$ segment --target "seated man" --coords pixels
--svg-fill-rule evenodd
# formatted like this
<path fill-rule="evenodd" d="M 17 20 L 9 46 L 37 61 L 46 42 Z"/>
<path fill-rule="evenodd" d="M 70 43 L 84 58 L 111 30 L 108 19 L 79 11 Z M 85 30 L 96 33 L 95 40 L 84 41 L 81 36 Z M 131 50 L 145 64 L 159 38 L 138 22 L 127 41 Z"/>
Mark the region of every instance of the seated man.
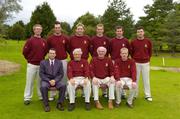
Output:
<path fill-rule="evenodd" d="M 67 72 L 67 76 L 69 80 L 68 83 L 68 91 L 70 103 L 68 107 L 68 111 L 73 111 L 75 107 L 75 93 L 76 89 L 79 85 L 83 87 L 83 89 L 85 97 L 85 108 L 86 110 L 90 110 L 90 101 L 91 85 L 89 79 L 88 80 L 89 74 L 89 68 L 87 60 L 81 59 L 82 51 L 80 48 L 75 48 L 73 52 L 73 60 L 72 60 L 68 63 Z"/>
<path fill-rule="evenodd" d="M 94 99 L 96 106 L 97 109 L 103 109 L 103 107 L 99 101 L 99 98 L 98 93 L 100 85 L 104 84 L 108 86 L 109 90 L 109 98 L 108 107 L 109 109 L 113 109 L 114 92 L 115 82 L 115 80 L 113 74 L 113 64 L 110 58 L 109 58 L 105 56 L 107 51 L 108 50 L 104 47 L 99 47 L 98 46 L 97 51 L 98 56 L 93 58 L 91 61 L 90 66 L 90 72 L 92 80 Z"/>
<path fill-rule="evenodd" d="M 62 62 L 59 60 L 55 59 L 56 53 L 55 49 L 51 48 L 53 49 L 50 49 L 48 55 L 48 59 L 41 61 L 40 65 L 40 69 L 41 87 L 41 91 L 43 99 L 44 108 L 45 112 L 49 112 L 50 111 L 50 107 L 48 103 L 48 89 L 51 87 L 56 87 L 56 88 L 59 92 L 59 97 L 57 102 L 57 106 L 55 107 L 61 111 L 65 110 L 64 109 L 63 105 L 64 97 L 66 89 L 66 85 L 61 82 L 62 79 L 64 74 L 63 69 Z"/>
<path fill-rule="evenodd" d="M 126 103 L 128 107 L 133 108 L 133 98 L 135 93 L 136 85 L 136 66 L 134 60 L 128 58 L 128 49 L 126 48 L 121 48 L 120 52 L 121 58 L 115 60 L 115 65 L 114 63 L 115 70 L 114 68 L 114 73 L 116 80 L 116 84 L 115 88 L 116 92 L 116 107 L 119 107 L 119 105 L 121 102 L 121 97 L 122 91 L 124 86 L 127 86 L 128 87 L 130 91 L 129 96 Z"/>

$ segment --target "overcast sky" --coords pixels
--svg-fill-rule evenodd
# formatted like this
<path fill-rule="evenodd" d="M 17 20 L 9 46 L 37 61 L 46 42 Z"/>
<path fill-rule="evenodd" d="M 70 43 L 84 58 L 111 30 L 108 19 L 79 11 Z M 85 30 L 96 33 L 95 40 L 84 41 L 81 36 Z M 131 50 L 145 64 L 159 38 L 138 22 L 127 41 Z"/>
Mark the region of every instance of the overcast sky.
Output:
<path fill-rule="evenodd" d="M 89 11 L 91 13 L 95 15 L 95 16 L 99 15 L 103 15 L 104 11 L 107 9 L 108 1 L 109 0 L 21 0 L 21 4 L 23 8 L 24 9 L 17 14 L 15 14 L 13 20 L 10 20 L 9 23 L 12 24 L 19 20 L 23 20 L 25 23 L 29 22 L 32 12 L 33 11 L 35 10 L 36 6 L 41 4 L 45 1 L 48 2 L 56 17 L 58 21 L 65 21 L 71 24 L 72 25 L 75 20 L 82 15 Z M 136 22 L 138 20 L 139 16 L 143 16 L 145 15 L 143 9 L 145 5 L 150 4 L 150 6 L 153 2 L 153 0 L 123 0 L 126 2 L 128 9 L 129 7 L 131 11 L 134 16 L 133 18 Z"/>

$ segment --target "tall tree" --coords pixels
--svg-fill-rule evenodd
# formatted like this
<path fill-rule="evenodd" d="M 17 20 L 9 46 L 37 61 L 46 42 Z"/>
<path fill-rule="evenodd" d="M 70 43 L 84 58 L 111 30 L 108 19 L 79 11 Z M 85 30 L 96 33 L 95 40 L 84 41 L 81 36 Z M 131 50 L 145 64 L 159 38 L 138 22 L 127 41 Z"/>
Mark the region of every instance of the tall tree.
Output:
<path fill-rule="evenodd" d="M 76 25 L 80 22 L 84 24 L 85 26 L 85 30 L 86 34 L 90 36 L 95 35 L 95 28 L 99 21 L 98 22 L 98 18 L 96 18 L 92 13 L 91 15 L 88 11 L 87 13 L 79 17 L 75 22 L 72 28 L 72 31 L 74 31 Z"/>
<path fill-rule="evenodd" d="M 126 3 L 122 0 L 109 0 L 109 4 L 107 10 L 106 9 L 101 19 L 101 21 L 104 25 L 105 27 L 105 31 L 108 36 L 113 37 L 115 36 L 114 30 L 115 28 L 115 26 L 119 25 L 123 26 L 125 31 L 124 34 L 125 37 L 130 38 L 132 33 L 133 33 L 134 23 L 133 19 L 133 15 L 131 13 L 129 7 L 128 9 Z"/>
<path fill-rule="evenodd" d="M 162 35 L 160 31 L 161 31 L 160 27 L 165 21 L 165 17 L 174 9 L 174 5 L 173 0 L 154 0 L 154 3 L 151 5 L 147 5 L 144 7 L 144 11 L 146 15 L 145 17 L 140 17 L 140 19 L 136 25 L 139 26 L 144 26 L 145 30 L 149 32 L 152 38 L 154 47 L 154 50 L 160 49 L 161 51 L 162 44 L 164 39 L 162 39 Z"/>
<path fill-rule="evenodd" d="M 175 50 L 176 52 L 177 45 L 180 45 L 180 3 L 177 3 L 175 6 L 175 10 L 172 11 L 166 16 L 164 24 L 161 25 L 161 29 L 162 39 L 165 39 L 168 44 L 168 46 L 170 50 L 172 53 L 172 55 L 175 55 Z"/>
<path fill-rule="evenodd" d="M 28 34 L 26 36 L 30 37 L 28 36 L 32 35 L 32 28 L 34 24 L 38 24 L 37 23 L 42 25 L 43 29 L 42 36 L 46 37 L 46 36 L 48 33 L 53 27 L 56 20 L 56 18 L 52 10 L 47 2 L 45 2 L 41 5 L 37 6 L 35 10 L 32 13 L 32 15 L 30 19 L 30 22 L 27 27 L 27 30 L 26 30 Z"/>
<path fill-rule="evenodd" d="M 3 31 L 2 26 L 3 28 L 3 23 L 10 18 L 12 18 L 12 14 L 15 13 L 20 12 L 18 11 L 22 10 L 22 8 L 19 3 L 22 1 L 20 0 L 0 0 L 0 33 L 4 32 Z"/>

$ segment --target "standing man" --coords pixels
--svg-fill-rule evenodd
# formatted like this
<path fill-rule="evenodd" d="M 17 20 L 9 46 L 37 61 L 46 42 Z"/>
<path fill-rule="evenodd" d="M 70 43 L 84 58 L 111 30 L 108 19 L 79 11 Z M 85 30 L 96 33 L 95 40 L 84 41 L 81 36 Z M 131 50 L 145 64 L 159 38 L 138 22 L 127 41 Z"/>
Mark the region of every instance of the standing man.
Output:
<path fill-rule="evenodd" d="M 91 39 L 91 43 L 90 47 L 91 51 L 90 49 L 92 57 L 97 57 L 98 56 L 97 52 L 97 48 L 101 46 L 105 47 L 107 49 L 106 56 L 108 56 L 109 52 L 109 41 L 108 37 L 104 36 L 103 32 L 104 34 L 104 25 L 102 24 L 97 24 L 96 29 L 96 36 L 95 36 Z"/>
<path fill-rule="evenodd" d="M 59 92 L 59 97 L 57 102 L 57 106 L 55 107 L 61 111 L 65 110 L 64 109 L 63 105 L 65 92 L 66 90 L 66 85 L 60 81 L 62 80 L 64 74 L 63 70 L 63 66 L 61 61 L 57 59 L 55 59 L 56 53 L 55 49 L 51 48 L 49 51 L 48 55 L 48 59 L 41 61 L 40 66 L 40 73 L 39 73 L 41 80 L 41 91 L 43 99 L 44 108 L 45 112 L 49 112 L 50 111 L 50 107 L 48 101 L 48 89 L 51 87 L 56 87 L 56 88 Z"/>
<path fill-rule="evenodd" d="M 121 58 L 120 53 L 120 49 L 124 47 L 128 48 L 129 52 L 130 50 L 130 44 L 128 40 L 128 39 L 123 36 L 124 31 L 122 26 L 116 26 L 116 32 L 115 30 L 116 34 L 116 37 L 111 40 L 110 45 L 110 54 L 113 62 L 114 64 L 114 60 L 120 58 Z M 123 99 L 125 99 L 125 95 L 126 95 L 125 91 L 123 89 L 122 98 Z"/>
<path fill-rule="evenodd" d="M 95 104 L 97 109 L 103 109 L 103 107 L 100 102 L 99 99 L 99 87 L 102 85 L 107 85 L 109 89 L 109 96 L 108 107 L 109 109 L 113 109 L 113 101 L 115 97 L 114 96 L 115 78 L 114 80 L 113 67 L 114 69 L 111 59 L 105 56 L 107 51 L 107 49 L 101 46 L 102 47 L 98 47 L 97 50 L 98 57 L 93 57 L 93 59 L 91 61 L 90 68 L 90 72 L 92 80 L 94 98 Z"/>
<path fill-rule="evenodd" d="M 39 24 L 35 24 L 33 27 L 34 36 L 33 36 L 29 39 L 26 42 L 23 49 L 23 54 L 28 63 L 27 65 L 26 80 L 26 84 L 24 94 L 24 103 L 25 105 L 29 105 L 32 97 L 33 91 L 34 80 L 36 79 L 37 81 L 37 93 L 39 97 L 40 100 L 42 100 L 42 98 L 40 90 L 40 86 L 39 69 L 39 65 L 41 60 L 43 60 L 46 54 L 47 50 L 47 45 L 44 39 L 42 37 L 41 39 L 42 26 Z"/>
<path fill-rule="evenodd" d="M 68 37 L 63 34 L 62 35 L 62 30 L 61 25 L 59 21 L 56 21 L 54 25 L 54 34 L 50 36 L 47 40 L 48 49 L 54 48 L 56 51 L 56 59 L 61 60 L 63 65 L 64 76 L 62 81 L 66 84 L 67 82 L 67 73 L 66 75 L 67 69 L 67 58 L 68 54 L 67 54 L 69 47 L 69 42 Z M 49 100 L 51 101 L 54 100 L 54 97 L 56 93 L 54 92 L 56 91 L 52 91 L 50 92 L 50 96 Z"/>
<path fill-rule="evenodd" d="M 116 37 L 111 40 L 110 45 L 110 54 L 113 61 L 118 58 L 120 58 L 120 49 L 124 47 L 128 48 L 129 52 L 130 50 L 130 45 L 127 38 L 126 39 L 123 35 L 124 30 L 123 32 L 123 27 L 121 26 L 117 26 L 116 29 Z"/>
<path fill-rule="evenodd" d="M 67 75 L 69 80 L 68 83 L 68 89 L 69 99 L 70 103 L 68 107 L 68 111 L 73 111 L 75 108 L 75 93 L 76 89 L 79 85 L 83 87 L 83 89 L 85 97 L 85 108 L 86 110 L 90 110 L 90 101 L 91 85 L 89 79 L 89 68 L 87 60 L 83 59 L 81 59 L 81 55 L 83 54 L 81 49 L 79 48 L 75 48 L 73 52 L 73 60 L 71 60 L 68 64 Z"/>
<path fill-rule="evenodd" d="M 115 74 L 116 82 L 116 105 L 114 106 L 118 107 L 119 107 L 119 106 L 121 102 L 121 96 L 123 89 L 124 86 L 127 86 L 128 87 L 130 91 L 129 96 L 126 103 L 128 107 L 133 108 L 133 98 L 135 93 L 136 85 L 136 66 L 134 60 L 128 58 L 128 49 L 126 48 L 122 48 L 120 51 L 121 58 L 115 60 L 115 66 L 114 64 L 115 69 L 114 74 Z"/>
<path fill-rule="evenodd" d="M 142 72 L 142 78 L 144 86 L 145 99 L 148 101 L 152 101 L 151 93 L 150 88 L 149 74 L 150 70 L 150 64 L 149 64 L 151 56 L 152 56 L 152 44 L 150 40 L 150 39 L 144 37 L 144 31 L 143 27 L 138 27 L 137 30 L 137 38 L 132 41 L 131 43 L 132 53 L 132 57 L 135 61 L 136 62 L 137 74 L 137 85 L 138 85 L 141 72 Z M 138 95 L 138 86 L 137 88 L 135 97 L 139 96 Z"/>
<path fill-rule="evenodd" d="M 75 35 L 71 37 L 70 38 L 70 56 L 72 60 L 73 58 L 73 53 L 74 49 L 79 48 L 81 48 L 82 52 L 83 53 L 81 58 L 84 59 L 86 59 L 87 60 L 89 55 L 90 45 L 90 38 L 88 36 L 84 35 L 85 29 L 83 24 L 82 23 L 78 23 L 76 26 Z"/>

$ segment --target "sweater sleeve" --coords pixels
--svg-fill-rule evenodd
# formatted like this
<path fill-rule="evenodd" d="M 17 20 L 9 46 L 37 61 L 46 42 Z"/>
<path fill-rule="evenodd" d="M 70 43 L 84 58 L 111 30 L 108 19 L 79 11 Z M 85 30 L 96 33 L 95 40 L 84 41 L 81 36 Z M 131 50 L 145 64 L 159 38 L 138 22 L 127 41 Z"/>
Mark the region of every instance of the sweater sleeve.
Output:
<path fill-rule="evenodd" d="M 27 58 L 28 60 L 28 55 L 31 50 L 31 44 L 30 39 L 28 39 L 25 44 L 23 48 L 23 54 L 26 60 Z"/>
<path fill-rule="evenodd" d="M 94 72 L 94 59 L 92 59 L 90 65 L 90 76 L 92 79 L 95 75 Z"/>
<path fill-rule="evenodd" d="M 69 62 L 67 66 L 67 76 L 69 80 L 72 78 L 73 78 L 73 72 L 71 64 L 71 62 Z"/>
<path fill-rule="evenodd" d="M 136 68 L 135 61 L 133 59 L 131 62 L 131 77 L 133 82 L 136 82 Z"/>

